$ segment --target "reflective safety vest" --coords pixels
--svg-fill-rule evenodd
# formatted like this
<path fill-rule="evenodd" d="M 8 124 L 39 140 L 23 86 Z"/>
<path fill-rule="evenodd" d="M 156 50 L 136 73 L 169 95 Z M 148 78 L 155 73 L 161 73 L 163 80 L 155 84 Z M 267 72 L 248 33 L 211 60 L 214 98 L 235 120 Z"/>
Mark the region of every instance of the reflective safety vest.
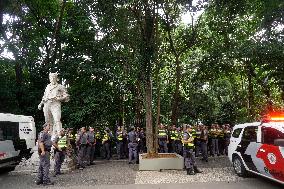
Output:
<path fill-rule="evenodd" d="M 222 129 L 218 129 L 217 131 L 219 139 L 220 138 L 224 138 L 224 133 Z"/>
<path fill-rule="evenodd" d="M 183 141 L 183 146 L 186 147 L 190 148 L 194 148 L 194 141 L 193 141 L 189 143 L 185 143 L 186 141 L 185 142 L 183 138 L 182 143 Z M 183 136 L 186 135 L 188 135 L 189 139 L 188 137 L 188 141 L 190 138 L 194 138 L 193 137 L 192 133 L 184 132 Z"/>
<path fill-rule="evenodd" d="M 196 130 L 194 129 L 192 129 L 191 133 L 193 138 L 196 138 Z"/>
<path fill-rule="evenodd" d="M 109 134 L 104 134 L 103 139 L 103 141 L 108 141 L 110 139 Z"/>
<path fill-rule="evenodd" d="M 67 138 L 68 137 L 64 136 L 60 138 L 59 137 L 58 146 L 60 148 L 66 148 L 67 146 Z"/>
<path fill-rule="evenodd" d="M 199 139 L 200 139 L 201 133 L 201 131 L 196 131 L 196 138 Z"/>
<path fill-rule="evenodd" d="M 165 138 L 166 139 L 167 138 L 167 134 L 165 129 L 159 129 L 158 132 L 158 138 Z"/>
<path fill-rule="evenodd" d="M 123 139 L 123 133 L 124 132 L 121 131 L 117 132 L 117 137 L 118 141 L 122 141 Z"/>
<path fill-rule="evenodd" d="M 101 139 L 101 135 L 99 131 L 98 130 L 95 134 L 95 138 L 97 139 Z"/>
<path fill-rule="evenodd" d="M 216 137 L 218 136 L 217 129 L 211 129 L 209 132 L 210 137 L 214 138 L 218 138 Z"/>
<path fill-rule="evenodd" d="M 231 132 L 232 131 L 228 130 L 224 132 L 224 134 L 226 138 L 230 138 L 231 136 Z"/>
<path fill-rule="evenodd" d="M 170 131 L 170 139 L 173 140 L 177 140 L 178 138 L 178 133 L 175 129 L 175 131 Z"/>

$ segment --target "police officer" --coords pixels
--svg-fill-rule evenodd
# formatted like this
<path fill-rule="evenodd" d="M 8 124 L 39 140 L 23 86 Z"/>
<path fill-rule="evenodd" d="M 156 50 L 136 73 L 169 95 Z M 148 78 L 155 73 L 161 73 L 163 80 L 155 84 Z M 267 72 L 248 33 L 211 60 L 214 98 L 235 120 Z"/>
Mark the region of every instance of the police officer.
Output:
<path fill-rule="evenodd" d="M 188 126 L 186 132 L 184 132 L 183 137 L 182 144 L 183 142 L 183 156 L 185 159 L 185 166 L 187 171 L 187 175 L 193 175 L 196 173 L 201 173 L 201 171 L 197 168 L 195 160 L 194 151 L 194 139 L 192 131 L 192 127 L 190 126 Z"/>
<path fill-rule="evenodd" d="M 179 153 L 177 154 L 182 155 L 182 150 L 183 146 L 182 142 L 183 134 L 183 130 L 182 132 L 180 127 L 178 127 L 177 130 L 178 135 L 176 141 L 176 153 Z"/>
<path fill-rule="evenodd" d="M 163 124 L 160 124 L 158 132 L 158 136 L 159 152 L 162 153 L 168 153 L 168 149 L 167 145 L 168 141 L 168 137 L 167 132 Z"/>
<path fill-rule="evenodd" d="M 119 125 L 116 132 L 116 139 L 117 151 L 118 159 L 122 159 L 124 155 L 122 154 L 124 154 L 123 151 L 123 138 L 124 132 L 123 132 L 121 127 Z"/>
<path fill-rule="evenodd" d="M 145 153 L 146 151 L 146 136 L 143 128 L 141 128 L 139 134 L 140 141 L 139 139 L 140 151 L 138 152 L 142 153 Z"/>
<path fill-rule="evenodd" d="M 104 132 L 105 132 L 103 136 L 102 143 L 105 155 L 105 157 L 104 158 L 108 160 L 111 158 L 111 151 L 110 147 L 111 139 L 112 135 L 109 128 L 107 126 L 105 130 Z"/>
<path fill-rule="evenodd" d="M 55 160 L 54 171 L 54 175 L 52 176 L 56 177 L 56 175 L 60 175 L 61 173 L 60 168 L 61 170 L 61 166 L 64 161 L 66 153 L 67 145 L 67 137 L 66 137 L 64 129 L 62 129 L 59 133 L 59 135 L 56 135 L 53 141 L 53 145 L 55 148 L 54 152 L 55 154 L 54 158 Z"/>
<path fill-rule="evenodd" d="M 195 142 L 194 140 L 195 144 L 195 155 L 197 158 L 200 154 L 201 151 L 202 153 L 201 140 L 200 138 L 201 134 L 201 125 L 197 125 L 196 127 L 195 138 Z"/>
<path fill-rule="evenodd" d="M 124 126 L 121 127 L 123 134 L 124 132 L 123 137 L 123 153 L 126 157 L 127 159 L 128 157 L 128 135 L 126 130 Z"/>
<path fill-rule="evenodd" d="M 202 158 L 203 156 L 202 160 L 208 162 L 208 145 L 207 147 L 208 141 L 208 131 L 205 125 L 201 125 L 200 128 L 200 143 L 202 155 Z"/>
<path fill-rule="evenodd" d="M 137 145 L 138 147 L 137 139 L 137 135 L 135 131 L 135 128 L 133 127 L 131 127 L 130 132 L 128 134 L 128 138 L 129 144 L 128 142 L 129 154 L 129 164 L 133 164 L 137 163 Z M 135 161 L 132 161 L 133 160 Z"/>
<path fill-rule="evenodd" d="M 228 148 L 230 141 L 231 134 L 232 132 L 231 128 L 229 124 L 226 124 L 225 127 L 224 132 L 225 146 L 225 154 L 228 155 Z"/>
<path fill-rule="evenodd" d="M 95 140 L 96 138 L 95 151 L 96 153 L 94 154 L 98 157 L 102 156 L 101 155 L 102 140 L 102 136 L 100 130 L 96 128 L 95 131 Z"/>
<path fill-rule="evenodd" d="M 88 137 L 86 132 L 86 128 L 82 126 L 81 131 L 78 135 L 76 140 L 78 151 L 78 165 L 80 170 L 83 170 L 85 167 L 85 163 L 84 163 L 86 155 L 86 149 L 88 141 L 87 142 Z"/>
<path fill-rule="evenodd" d="M 178 138 L 178 133 L 176 129 L 176 127 L 177 126 L 173 125 L 171 131 L 169 132 L 170 138 L 170 143 L 171 151 L 172 153 L 176 153 L 177 152 L 176 147 L 177 149 L 177 142 L 176 142 Z"/>
<path fill-rule="evenodd" d="M 43 131 L 40 132 L 38 138 L 38 144 L 39 150 L 38 148 L 39 158 L 40 159 L 39 164 L 38 173 L 36 183 L 37 185 L 41 184 L 46 185 L 53 185 L 54 183 L 50 181 L 49 175 L 50 163 L 50 153 L 52 145 L 51 136 L 49 133 L 50 127 L 50 125 L 46 123 L 46 124 L 43 125 Z"/>
<path fill-rule="evenodd" d="M 89 127 L 89 130 L 87 134 L 87 139 L 88 137 L 87 142 L 88 140 L 87 149 L 87 165 L 94 165 L 94 164 L 93 160 L 94 162 L 95 149 L 96 141 L 95 136 L 94 129 L 93 127 Z"/>
<path fill-rule="evenodd" d="M 223 126 L 219 125 L 217 126 L 218 140 L 219 150 L 219 154 L 224 155 L 225 146 L 224 131 L 224 127 L 226 126 L 222 125 Z"/>
<path fill-rule="evenodd" d="M 217 154 L 219 157 L 219 151 L 218 136 L 218 132 L 216 126 L 217 128 L 217 124 L 212 124 L 211 128 L 209 132 L 209 133 L 211 137 L 211 143 L 212 147 L 211 149 L 211 153 L 213 157 Z"/>

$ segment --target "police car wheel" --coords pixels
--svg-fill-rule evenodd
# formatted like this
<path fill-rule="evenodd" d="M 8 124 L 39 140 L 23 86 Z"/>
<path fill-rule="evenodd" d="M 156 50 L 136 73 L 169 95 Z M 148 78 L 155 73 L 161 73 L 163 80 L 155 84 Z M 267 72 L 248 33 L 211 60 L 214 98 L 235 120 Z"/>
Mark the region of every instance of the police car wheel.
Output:
<path fill-rule="evenodd" d="M 233 166 L 235 171 L 238 176 L 245 177 L 246 175 L 246 171 L 241 159 L 242 158 L 240 158 L 237 156 L 235 156 L 233 160 Z"/>

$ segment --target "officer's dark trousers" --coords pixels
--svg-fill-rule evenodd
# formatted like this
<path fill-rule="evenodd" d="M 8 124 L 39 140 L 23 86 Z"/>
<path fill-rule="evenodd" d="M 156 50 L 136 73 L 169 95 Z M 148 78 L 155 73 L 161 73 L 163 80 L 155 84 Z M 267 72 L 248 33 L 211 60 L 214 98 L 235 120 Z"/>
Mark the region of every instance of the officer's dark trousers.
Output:
<path fill-rule="evenodd" d="M 219 138 L 218 141 L 219 149 L 219 153 L 223 155 L 224 154 L 225 146 L 225 139 L 223 138 Z"/>
<path fill-rule="evenodd" d="M 86 145 L 80 145 L 78 153 L 78 161 L 79 167 L 85 167 L 85 163 L 84 163 L 86 155 Z"/>
<path fill-rule="evenodd" d="M 102 147 L 101 149 L 102 143 L 101 144 L 102 141 L 101 140 L 97 140 L 95 146 L 95 153 L 96 157 L 100 157 L 101 155 L 101 151 Z"/>
<path fill-rule="evenodd" d="M 87 165 L 89 165 L 93 163 L 95 154 L 95 145 L 93 144 L 89 144 L 87 147 L 87 153 L 86 157 Z"/>
<path fill-rule="evenodd" d="M 183 155 L 182 151 L 183 151 L 182 147 L 183 149 L 182 142 L 178 140 L 177 142 L 176 140 L 176 144 L 177 146 L 176 151 L 179 155 Z"/>
<path fill-rule="evenodd" d="M 201 143 L 201 141 L 197 140 L 195 146 L 195 155 L 197 158 L 202 150 Z"/>
<path fill-rule="evenodd" d="M 208 153 L 207 142 L 206 141 L 202 141 L 200 142 L 201 148 L 201 149 L 203 160 L 208 160 Z"/>
<path fill-rule="evenodd" d="M 191 169 L 195 166 L 196 166 L 194 151 L 194 150 L 190 148 L 184 147 L 183 150 L 183 155 L 185 162 L 184 160 L 185 164 L 185 168 L 187 169 Z"/>
<path fill-rule="evenodd" d="M 124 154 L 123 156 L 124 152 L 123 154 L 124 151 L 123 146 L 123 141 L 118 141 L 117 144 L 117 154 L 119 159 L 123 158 Z"/>
<path fill-rule="evenodd" d="M 55 153 L 54 160 L 55 158 L 54 172 L 55 174 L 59 174 L 60 172 L 61 167 L 63 162 L 64 162 L 65 156 L 65 152 L 63 151 L 56 151 Z"/>
<path fill-rule="evenodd" d="M 163 139 L 161 140 L 160 138 L 158 142 L 159 144 L 159 152 L 162 153 L 168 153 L 167 141 Z"/>
<path fill-rule="evenodd" d="M 110 152 L 111 154 L 110 149 L 110 143 L 109 142 L 105 142 L 103 145 L 104 153 L 105 153 L 105 157 L 104 158 L 109 160 L 111 156 Z"/>
<path fill-rule="evenodd" d="M 128 143 L 127 139 L 123 139 L 123 151 L 124 155 L 128 158 Z"/>
<path fill-rule="evenodd" d="M 218 139 L 212 139 L 212 153 L 213 157 L 215 154 L 219 155 L 219 146 Z"/>
<path fill-rule="evenodd" d="M 175 140 L 171 140 L 171 144 L 170 142 L 171 146 L 171 152 L 174 153 L 176 152 L 176 141 Z"/>
<path fill-rule="evenodd" d="M 128 145 L 129 153 L 129 162 L 132 162 L 133 159 L 135 164 L 137 161 L 137 157 L 138 153 L 137 152 L 137 148 L 138 144 L 137 143 L 133 143 L 131 141 Z"/>
<path fill-rule="evenodd" d="M 38 174 L 37 177 L 38 181 L 42 181 L 44 183 L 50 182 L 49 174 L 50 164 L 50 152 L 48 152 L 46 151 L 44 156 L 40 155 L 39 156 L 40 161 L 39 162 Z"/>
<path fill-rule="evenodd" d="M 225 138 L 225 155 L 228 155 L 228 147 L 230 142 L 230 138 Z"/>

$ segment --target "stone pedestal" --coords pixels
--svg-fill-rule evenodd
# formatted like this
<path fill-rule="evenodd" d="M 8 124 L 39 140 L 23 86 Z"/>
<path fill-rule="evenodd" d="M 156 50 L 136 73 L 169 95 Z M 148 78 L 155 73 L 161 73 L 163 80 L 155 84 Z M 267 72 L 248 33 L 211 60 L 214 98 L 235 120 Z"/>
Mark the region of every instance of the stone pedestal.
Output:
<path fill-rule="evenodd" d="M 28 159 L 23 158 L 21 162 L 16 167 L 14 171 L 15 172 L 22 173 L 26 173 L 28 174 L 33 173 L 37 173 L 39 165 L 39 159 L 38 148 L 39 147 L 35 146 L 32 151 L 32 156 Z M 64 172 L 68 172 L 75 169 L 75 161 L 66 155 L 64 162 L 62 165 L 61 170 L 64 174 Z M 50 169 L 50 173 L 53 173 L 54 169 L 54 164 L 55 164 L 53 152 L 51 152 L 51 156 L 50 163 L 51 164 Z"/>
<path fill-rule="evenodd" d="M 150 171 L 170 170 L 182 170 L 184 167 L 184 158 L 178 154 L 174 153 L 174 154 L 176 157 L 175 158 L 171 157 L 167 158 L 143 158 L 142 156 L 147 154 L 140 154 L 139 157 L 139 170 Z M 164 153 L 160 155 L 170 154 L 172 153 Z"/>

